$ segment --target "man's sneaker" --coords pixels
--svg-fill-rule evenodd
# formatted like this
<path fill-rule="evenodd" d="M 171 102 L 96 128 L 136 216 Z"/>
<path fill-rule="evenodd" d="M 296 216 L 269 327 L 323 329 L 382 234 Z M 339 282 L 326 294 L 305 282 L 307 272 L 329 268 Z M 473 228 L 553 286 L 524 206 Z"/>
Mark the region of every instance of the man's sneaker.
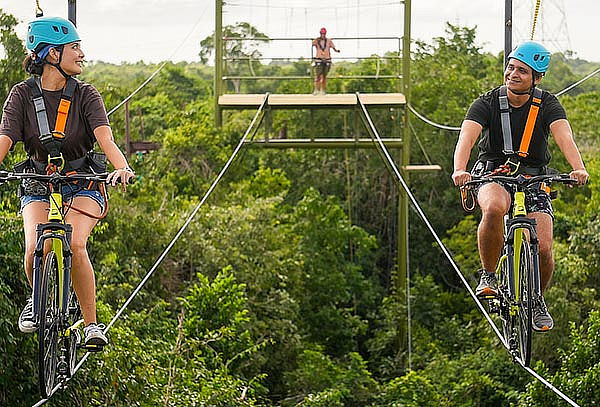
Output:
<path fill-rule="evenodd" d="M 36 331 L 38 327 L 35 322 L 33 310 L 33 300 L 31 296 L 27 300 L 26 304 L 19 317 L 18 324 L 20 331 L 24 333 L 32 333 Z"/>
<path fill-rule="evenodd" d="M 496 273 L 492 272 L 488 272 L 485 270 L 481 270 L 480 273 L 481 275 L 479 284 L 476 289 L 476 296 L 481 297 L 494 297 L 498 294 Z"/>
<path fill-rule="evenodd" d="M 538 332 L 546 332 L 552 329 L 554 325 L 553 319 L 549 313 L 543 297 L 539 297 L 539 298 L 533 301 L 533 316 L 532 314 L 533 329 Z"/>
<path fill-rule="evenodd" d="M 84 334 L 85 336 L 84 341 L 84 345 L 86 349 L 91 350 L 101 350 L 103 346 L 107 345 L 108 341 L 106 337 L 103 332 L 105 328 L 104 324 L 91 323 L 84 328 Z"/>

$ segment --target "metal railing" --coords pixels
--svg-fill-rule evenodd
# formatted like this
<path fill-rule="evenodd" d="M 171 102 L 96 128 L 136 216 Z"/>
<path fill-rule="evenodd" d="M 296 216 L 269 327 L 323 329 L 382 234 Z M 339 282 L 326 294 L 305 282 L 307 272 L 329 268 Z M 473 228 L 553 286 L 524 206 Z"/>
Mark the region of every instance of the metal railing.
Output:
<path fill-rule="evenodd" d="M 334 61 L 364 61 L 373 60 L 377 62 L 373 73 L 362 75 L 349 75 L 341 74 L 328 75 L 328 80 L 353 79 L 369 79 L 402 80 L 401 53 L 402 37 L 381 36 L 383 37 L 343 37 L 335 38 L 335 41 L 362 40 L 390 40 L 397 41 L 397 48 L 392 52 L 397 52 L 397 55 L 346 56 L 333 58 Z M 221 83 L 220 90 L 226 89 L 223 82 L 232 81 L 281 80 L 314 80 L 314 70 L 307 65 L 306 69 L 311 72 L 304 75 L 264 75 L 256 74 L 253 63 L 260 63 L 264 61 L 281 61 L 311 63 L 314 59 L 314 48 L 311 44 L 311 51 L 310 56 L 306 55 L 295 57 L 242 56 L 236 57 L 222 57 L 220 61 L 215 61 L 216 64 L 222 64 L 219 71 L 224 73 L 228 72 L 228 63 L 243 62 L 247 64 L 245 68 L 251 74 L 224 74 L 217 78 Z M 276 37 L 272 38 L 264 37 L 233 37 L 223 36 L 222 41 L 222 51 L 221 55 L 225 55 L 227 42 L 236 41 L 262 41 L 266 42 L 279 41 L 314 41 L 314 37 Z M 380 74 L 382 67 L 382 62 L 395 61 L 392 65 L 393 73 Z M 239 70 L 241 66 L 236 66 L 235 70 Z M 401 83 L 397 85 L 400 90 Z"/>

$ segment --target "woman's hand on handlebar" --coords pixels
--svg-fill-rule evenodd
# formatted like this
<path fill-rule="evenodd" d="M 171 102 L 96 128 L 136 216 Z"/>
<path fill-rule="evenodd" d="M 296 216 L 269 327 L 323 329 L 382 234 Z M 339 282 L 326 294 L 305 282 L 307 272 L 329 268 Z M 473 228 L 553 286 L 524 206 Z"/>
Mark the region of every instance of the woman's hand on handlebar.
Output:
<path fill-rule="evenodd" d="M 464 186 L 467 182 L 471 181 L 472 177 L 470 173 L 466 171 L 462 170 L 457 170 L 453 172 L 452 177 L 453 181 L 456 186 Z"/>
<path fill-rule="evenodd" d="M 135 174 L 131 168 L 127 167 L 124 168 L 116 169 L 108 175 L 106 179 L 106 183 L 115 187 L 117 184 L 121 184 L 123 190 L 127 190 L 126 189 L 127 184 L 131 182 L 135 176 Z"/>

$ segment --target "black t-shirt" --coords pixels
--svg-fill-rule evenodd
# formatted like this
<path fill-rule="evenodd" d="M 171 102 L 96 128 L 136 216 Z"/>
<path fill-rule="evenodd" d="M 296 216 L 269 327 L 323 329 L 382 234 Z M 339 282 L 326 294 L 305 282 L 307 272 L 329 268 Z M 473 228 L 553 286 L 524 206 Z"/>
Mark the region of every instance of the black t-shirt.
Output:
<path fill-rule="evenodd" d="M 479 143 L 479 160 L 486 161 L 504 162 L 507 158 L 503 151 L 503 138 L 499 102 L 499 86 L 481 96 L 473 102 L 468 111 L 465 119 L 475 121 L 483 127 L 481 139 Z M 554 121 L 567 118 L 565 110 L 555 96 L 546 91 L 542 91 L 542 100 L 533 133 L 529 149 L 529 155 L 521 160 L 522 164 L 529 167 L 541 167 L 546 165 L 550 162 L 551 156 L 548 149 L 548 140 L 550 132 L 550 126 Z M 520 145 L 531 104 L 531 96 L 529 101 L 522 106 L 517 108 L 510 106 L 510 116 L 513 147 L 516 151 Z"/>
<path fill-rule="evenodd" d="M 91 85 L 77 80 L 77 85 L 70 108 L 65 130 L 65 138 L 62 144 L 61 150 L 66 160 L 74 160 L 82 157 L 94 147 L 95 139 L 93 132 L 97 127 L 109 124 L 103 101 L 98 91 Z M 39 161 L 46 162 L 48 153 L 39 139 L 39 130 L 30 87 L 24 81 L 13 87 L 4 105 L 3 113 L 0 122 L 0 134 L 8 136 L 12 139 L 13 145 L 21 140 L 28 155 Z M 42 90 L 50 128 L 54 130 L 62 90 L 52 91 Z"/>

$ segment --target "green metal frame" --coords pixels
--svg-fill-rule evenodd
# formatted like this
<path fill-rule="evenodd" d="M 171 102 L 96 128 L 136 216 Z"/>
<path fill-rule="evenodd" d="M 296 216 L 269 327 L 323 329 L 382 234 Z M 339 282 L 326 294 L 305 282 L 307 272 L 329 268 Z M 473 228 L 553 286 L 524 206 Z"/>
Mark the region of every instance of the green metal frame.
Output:
<path fill-rule="evenodd" d="M 392 283 L 395 293 L 401 302 L 407 302 L 407 279 L 409 267 L 409 200 L 406 192 L 399 190 L 398 216 L 397 255 L 397 270 Z M 225 59 L 223 53 L 223 27 L 222 23 L 223 0 L 215 0 L 215 60 L 214 97 L 215 123 L 219 128 L 222 124 L 222 109 L 219 105 L 219 96 L 223 94 L 224 86 L 223 70 Z M 410 97 L 411 25 L 411 0 L 403 0 L 404 12 L 402 45 L 402 75 L 398 78 L 397 92 L 403 93 L 408 104 Z M 397 114 L 398 129 L 403 145 L 398 157 L 402 168 L 402 175 L 408 183 L 409 177 L 407 168 L 410 164 L 410 154 L 411 138 L 409 116 L 407 110 L 403 108 L 403 114 Z M 403 319 L 399 324 L 398 345 L 401 350 L 408 349 L 407 319 Z M 255 77 L 236 77 L 236 79 L 260 79 Z M 295 148 L 307 148 L 300 141 Z M 346 148 L 360 148 L 355 144 L 351 147 L 346 145 Z M 307 79 L 298 77 L 293 79 Z M 267 79 L 274 79 L 272 76 Z"/>

